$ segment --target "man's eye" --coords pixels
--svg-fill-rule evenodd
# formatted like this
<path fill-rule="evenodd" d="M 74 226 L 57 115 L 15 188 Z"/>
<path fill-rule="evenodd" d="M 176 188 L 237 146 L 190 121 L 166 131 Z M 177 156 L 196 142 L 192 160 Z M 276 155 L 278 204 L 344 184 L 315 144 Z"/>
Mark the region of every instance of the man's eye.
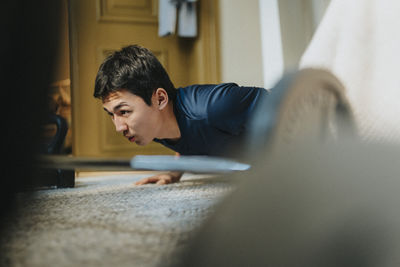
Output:
<path fill-rule="evenodd" d="M 121 110 L 120 113 L 121 115 L 125 115 L 130 113 L 130 111 L 125 110 Z"/>

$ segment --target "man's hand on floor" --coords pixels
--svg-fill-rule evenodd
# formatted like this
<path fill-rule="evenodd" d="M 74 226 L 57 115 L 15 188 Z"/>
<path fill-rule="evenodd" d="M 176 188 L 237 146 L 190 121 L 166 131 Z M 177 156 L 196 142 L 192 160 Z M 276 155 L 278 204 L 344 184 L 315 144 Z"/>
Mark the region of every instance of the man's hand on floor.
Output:
<path fill-rule="evenodd" d="M 153 183 L 160 185 L 168 184 L 173 183 L 179 182 L 180 179 L 183 174 L 182 172 L 170 172 L 166 173 L 160 174 L 142 179 L 134 184 L 137 185 L 142 185 L 146 184 Z"/>

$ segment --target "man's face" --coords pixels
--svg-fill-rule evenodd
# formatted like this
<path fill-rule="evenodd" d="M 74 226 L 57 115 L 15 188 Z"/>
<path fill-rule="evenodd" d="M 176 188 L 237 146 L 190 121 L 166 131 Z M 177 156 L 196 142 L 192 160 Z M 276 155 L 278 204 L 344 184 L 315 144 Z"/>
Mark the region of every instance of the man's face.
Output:
<path fill-rule="evenodd" d="M 103 102 L 103 108 L 111 117 L 117 132 L 121 132 L 130 142 L 134 142 L 139 145 L 146 145 L 152 141 L 156 137 L 161 124 L 160 121 L 159 110 L 155 104 L 148 106 L 141 97 L 135 95 L 126 90 L 120 90 L 110 94 Z"/>

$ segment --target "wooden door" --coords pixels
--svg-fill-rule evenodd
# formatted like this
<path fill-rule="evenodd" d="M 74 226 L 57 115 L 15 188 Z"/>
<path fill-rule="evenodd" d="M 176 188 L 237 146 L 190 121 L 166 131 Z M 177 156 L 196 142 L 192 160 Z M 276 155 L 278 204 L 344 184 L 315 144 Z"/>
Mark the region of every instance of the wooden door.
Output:
<path fill-rule="evenodd" d="M 101 107 L 101 101 L 93 98 L 94 82 L 97 71 L 104 58 L 113 51 L 130 44 L 139 44 L 151 50 L 158 58 L 166 69 L 176 87 L 197 83 L 219 83 L 219 76 L 217 10 L 217 0 L 203 0 L 198 2 L 199 36 L 194 39 L 188 39 L 171 36 L 162 38 L 158 37 L 158 0 L 70 0 L 70 27 L 72 106 L 73 154 L 77 156 L 96 156 L 119 157 L 132 156 L 138 154 L 170 154 L 175 153 L 154 142 L 144 147 L 129 143 L 121 134 L 116 133 L 114 125 Z"/>

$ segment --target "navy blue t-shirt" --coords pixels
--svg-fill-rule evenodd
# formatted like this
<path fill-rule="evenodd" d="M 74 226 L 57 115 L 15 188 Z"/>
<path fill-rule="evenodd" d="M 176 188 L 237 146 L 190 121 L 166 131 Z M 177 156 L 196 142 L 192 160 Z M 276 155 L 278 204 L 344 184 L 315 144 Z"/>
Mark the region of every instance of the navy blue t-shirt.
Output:
<path fill-rule="evenodd" d="M 227 156 L 230 152 L 243 145 L 245 141 L 249 120 L 259 100 L 269 93 L 264 88 L 252 87 L 242 87 L 232 83 L 227 83 L 216 85 L 194 85 L 178 89 L 176 101 L 174 103 L 174 110 L 182 137 L 177 141 L 173 142 L 167 139 L 155 139 L 154 141 L 158 142 L 182 155 L 198 155 Z"/>

